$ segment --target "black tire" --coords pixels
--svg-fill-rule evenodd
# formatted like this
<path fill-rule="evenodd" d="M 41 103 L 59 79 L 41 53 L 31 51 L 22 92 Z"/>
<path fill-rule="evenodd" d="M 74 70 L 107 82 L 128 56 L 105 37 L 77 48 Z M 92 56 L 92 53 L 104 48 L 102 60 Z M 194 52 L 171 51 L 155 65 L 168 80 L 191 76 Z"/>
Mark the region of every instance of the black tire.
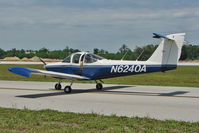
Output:
<path fill-rule="evenodd" d="M 72 92 L 71 86 L 67 86 L 64 88 L 64 92 L 67 93 L 71 93 L 71 90 Z"/>
<path fill-rule="evenodd" d="M 56 83 L 58 84 L 55 84 L 55 89 L 57 90 L 61 90 L 62 87 L 60 83 Z"/>
<path fill-rule="evenodd" d="M 101 83 L 97 83 L 96 86 L 97 91 L 98 90 L 102 90 L 103 89 L 103 85 Z"/>

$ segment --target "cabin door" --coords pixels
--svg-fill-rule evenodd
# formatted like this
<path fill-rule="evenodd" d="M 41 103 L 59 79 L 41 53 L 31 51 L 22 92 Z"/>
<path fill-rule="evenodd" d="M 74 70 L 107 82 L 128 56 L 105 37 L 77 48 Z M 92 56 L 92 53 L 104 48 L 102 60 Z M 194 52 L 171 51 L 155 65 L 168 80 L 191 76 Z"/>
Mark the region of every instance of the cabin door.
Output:
<path fill-rule="evenodd" d="M 72 69 L 73 73 L 78 75 L 82 75 L 83 67 L 83 63 L 85 55 L 86 54 L 74 54 L 72 58 Z"/>

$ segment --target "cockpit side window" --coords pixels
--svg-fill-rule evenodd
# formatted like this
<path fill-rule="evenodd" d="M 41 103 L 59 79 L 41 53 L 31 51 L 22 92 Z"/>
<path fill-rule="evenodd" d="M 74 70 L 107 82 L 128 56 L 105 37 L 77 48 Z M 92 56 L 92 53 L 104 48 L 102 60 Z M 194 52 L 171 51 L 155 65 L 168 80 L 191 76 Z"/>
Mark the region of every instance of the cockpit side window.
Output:
<path fill-rule="evenodd" d="M 79 59 L 81 55 L 82 54 L 77 54 L 73 55 L 73 57 L 72 62 L 75 63 L 79 63 Z"/>
<path fill-rule="evenodd" d="M 69 56 L 65 58 L 62 62 L 69 63 L 70 63 L 71 57 L 72 56 Z"/>
<path fill-rule="evenodd" d="M 93 62 L 92 59 L 91 55 L 89 54 L 88 53 L 85 57 L 85 63 L 92 63 Z"/>
<path fill-rule="evenodd" d="M 96 60 L 101 60 L 105 58 L 92 54 L 86 54 L 85 59 L 85 63 L 92 63 L 98 61 Z"/>
<path fill-rule="evenodd" d="M 103 57 L 93 54 L 91 54 L 93 58 L 98 59 L 96 60 L 100 60 L 105 59 Z"/>

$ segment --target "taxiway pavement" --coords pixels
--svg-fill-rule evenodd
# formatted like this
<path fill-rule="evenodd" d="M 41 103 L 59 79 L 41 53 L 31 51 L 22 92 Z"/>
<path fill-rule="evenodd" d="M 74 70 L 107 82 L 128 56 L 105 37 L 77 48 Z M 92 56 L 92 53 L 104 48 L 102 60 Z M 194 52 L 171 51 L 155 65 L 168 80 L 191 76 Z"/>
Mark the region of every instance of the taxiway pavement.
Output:
<path fill-rule="evenodd" d="M 143 117 L 147 117 L 164 120 L 172 120 L 189 121 L 194 122 L 199 121 L 199 88 L 187 87 L 173 87 L 151 86 L 125 85 L 116 85 L 104 84 L 104 90 L 98 92 L 95 88 L 95 84 L 88 84 L 76 83 L 72 86 L 73 90 L 71 94 L 65 94 L 62 90 L 58 91 L 54 89 L 55 82 L 36 82 L 14 81 L 0 81 L 0 107 L 16 108 L 21 109 L 26 108 L 35 110 L 46 109 L 51 109 L 61 111 L 75 112 L 82 113 L 97 113 L 99 114 L 110 115 L 114 114 L 120 116 L 124 116 L 131 117 L 136 116 Z M 63 83 L 62 86 L 68 85 L 67 83 Z"/>

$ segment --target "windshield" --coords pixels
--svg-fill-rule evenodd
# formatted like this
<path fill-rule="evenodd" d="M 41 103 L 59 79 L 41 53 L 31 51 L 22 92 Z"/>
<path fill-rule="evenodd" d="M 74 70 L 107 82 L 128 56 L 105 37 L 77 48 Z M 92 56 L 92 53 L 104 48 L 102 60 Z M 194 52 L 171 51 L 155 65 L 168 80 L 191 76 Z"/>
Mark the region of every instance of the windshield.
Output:
<path fill-rule="evenodd" d="M 70 63 L 71 56 L 69 56 L 65 58 L 62 62 L 69 63 Z"/>
<path fill-rule="evenodd" d="M 97 55 L 91 54 L 86 54 L 85 59 L 85 63 L 92 63 L 98 61 L 96 60 L 100 60 L 104 59 L 104 58 Z"/>

